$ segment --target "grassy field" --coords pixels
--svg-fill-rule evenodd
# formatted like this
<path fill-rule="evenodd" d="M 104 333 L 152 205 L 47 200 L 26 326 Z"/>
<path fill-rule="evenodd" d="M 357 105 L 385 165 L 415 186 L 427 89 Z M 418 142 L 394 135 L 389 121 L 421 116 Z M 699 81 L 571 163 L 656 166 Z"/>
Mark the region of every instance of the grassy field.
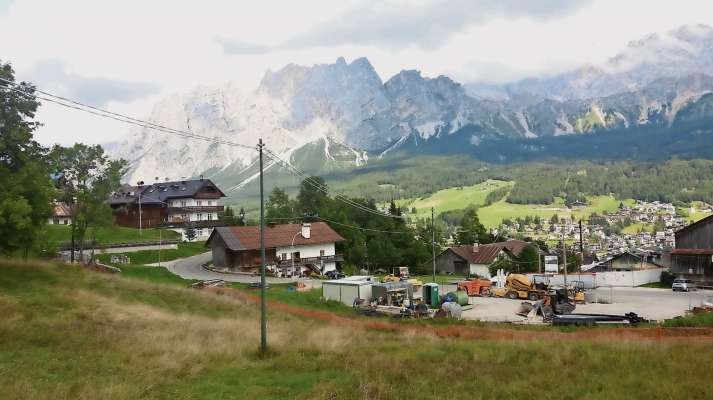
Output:
<path fill-rule="evenodd" d="M 188 257 L 209 251 L 205 246 L 205 242 L 201 241 L 197 242 L 182 242 L 177 244 L 177 249 L 167 249 L 161 250 L 160 255 L 162 262 Z M 143 250 L 133 252 L 109 254 L 100 254 L 97 256 L 101 262 L 108 263 L 112 255 L 124 255 L 130 258 L 131 264 L 138 265 L 143 265 L 157 263 L 159 259 L 159 250 Z"/>
<path fill-rule="evenodd" d="M 416 199 L 405 199 L 398 202 L 399 206 L 411 208 L 416 206 L 418 218 L 430 217 L 430 209 L 434 206 L 436 215 L 446 211 L 463 209 L 471 205 L 482 206 L 485 202 L 486 196 L 492 191 L 504 187 L 511 187 L 514 183 L 494 180 L 490 180 L 473 186 L 467 186 L 460 188 L 451 188 L 438 191 L 428 197 Z"/>
<path fill-rule="evenodd" d="M 486 227 L 493 227 L 499 225 L 503 219 L 510 218 L 510 219 L 529 216 L 538 216 L 542 218 L 549 219 L 555 214 L 561 217 L 569 216 L 577 220 L 588 216 L 594 212 L 601 214 L 607 212 L 616 211 L 619 205 L 622 201 L 609 196 L 592 196 L 587 198 L 589 205 L 585 207 L 581 208 L 568 209 L 564 204 L 563 200 L 558 198 L 553 204 L 545 205 L 519 204 L 514 204 L 508 203 L 503 200 L 486 207 L 481 207 L 478 212 L 480 220 Z M 624 204 L 630 206 L 634 204 L 634 200 L 624 200 Z"/>
<path fill-rule="evenodd" d="M 713 358 L 699 356 L 713 351 L 713 343 L 706 341 L 660 341 L 623 338 L 564 340 L 559 336 L 504 340 L 443 338 L 428 334 L 382 330 L 316 320 L 276 311 L 269 313 L 268 339 L 271 347 L 269 357 L 259 357 L 255 347 L 259 341 L 258 305 L 227 296 L 107 274 L 94 273 L 72 266 L 0 260 L 0 385 L 3 399 L 210 399 L 235 398 L 286 399 L 365 399 L 520 398 L 526 396 L 572 399 L 709 398 L 713 383 L 690 372 L 691 359 L 702 372 L 713 367 Z"/>
<path fill-rule="evenodd" d="M 104 227 L 96 228 L 96 239 L 99 244 L 104 244 L 125 243 L 147 241 L 158 241 L 160 236 L 165 240 L 179 239 L 180 235 L 174 231 L 166 230 L 162 230 L 159 236 L 159 229 L 143 229 L 140 235 L 139 229 L 112 226 L 110 227 Z M 47 232 L 49 243 L 71 242 L 71 230 L 69 226 L 57 225 L 47 225 Z M 91 232 L 87 232 L 86 240 L 91 240 Z"/>
<path fill-rule="evenodd" d="M 583 208 L 567 209 L 562 198 L 557 198 L 553 204 L 542 205 L 530 204 L 512 204 L 502 200 L 488 206 L 484 206 L 486 196 L 492 191 L 504 187 L 511 187 L 513 182 L 489 180 L 480 184 L 459 188 L 452 188 L 441 190 L 427 197 L 416 199 L 405 199 L 398 202 L 400 206 L 409 208 L 416 207 L 417 211 L 417 218 L 430 217 L 430 208 L 434 206 L 436 214 L 448 211 L 463 209 L 472 205 L 480 207 L 478 213 L 481 222 L 488 228 L 498 226 L 503 219 L 531 216 L 537 216 L 548 219 L 556 214 L 561 217 L 570 216 L 576 219 L 586 218 L 594 212 L 601 214 L 616 211 L 622 201 L 610 196 L 591 196 L 587 198 L 589 205 Z M 622 202 L 629 207 L 635 204 L 634 200 L 629 199 Z"/>

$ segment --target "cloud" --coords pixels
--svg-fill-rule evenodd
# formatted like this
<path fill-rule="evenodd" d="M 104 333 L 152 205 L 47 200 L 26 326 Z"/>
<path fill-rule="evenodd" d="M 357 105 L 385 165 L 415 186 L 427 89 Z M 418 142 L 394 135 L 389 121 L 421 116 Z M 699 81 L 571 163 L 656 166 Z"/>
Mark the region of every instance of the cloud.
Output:
<path fill-rule="evenodd" d="M 0 0 L 0 15 L 2 15 L 8 13 L 11 7 L 14 2 L 14 0 Z"/>
<path fill-rule="evenodd" d="M 340 16 L 323 23 L 276 46 L 266 46 L 235 41 L 223 40 L 219 42 L 227 54 L 254 54 L 283 49 L 300 49 L 323 46 L 358 45 L 374 45 L 394 49 L 413 45 L 429 50 L 437 49 L 443 45 L 454 35 L 471 27 L 483 24 L 490 18 L 516 19 L 523 18 L 542 20 L 563 16 L 573 12 L 588 4 L 590 0 L 438 0 L 419 5 L 390 2 L 367 2 L 351 9 Z M 497 38 L 487 38 L 487 40 L 497 40 Z"/>
<path fill-rule="evenodd" d="M 134 101 L 159 92 L 160 86 L 152 83 L 130 82 L 98 77 L 87 77 L 68 72 L 65 64 L 57 60 L 47 60 L 35 64 L 27 73 L 28 78 L 35 83 L 42 89 L 95 106 L 105 106 L 112 101 L 123 103 L 130 103 Z"/>
<path fill-rule="evenodd" d="M 271 46 L 252 44 L 238 40 L 228 39 L 219 36 L 215 36 L 213 40 L 223 47 L 224 53 L 231 55 L 251 55 L 267 53 L 271 50 Z"/>

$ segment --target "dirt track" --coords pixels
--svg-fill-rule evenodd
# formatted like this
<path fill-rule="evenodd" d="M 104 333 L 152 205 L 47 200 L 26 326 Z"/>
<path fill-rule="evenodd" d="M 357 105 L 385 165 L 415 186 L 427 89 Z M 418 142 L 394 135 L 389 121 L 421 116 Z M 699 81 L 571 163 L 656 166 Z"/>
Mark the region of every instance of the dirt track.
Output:
<path fill-rule="evenodd" d="M 628 338 L 637 339 L 662 340 L 713 340 L 713 328 L 665 328 L 661 327 L 645 328 L 598 328 L 582 329 L 572 332 L 563 332 L 551 329 L 541 330 L 512 329 L 492 327 L 481 327 L 458 325 L 441 326 L 424 324 L 413 324 L 394 322 L 378 318 L 372 319 L 342 316 L 331 312 L 304 308 L 268 299 L 269 308 L 308 318 L 368 329 L 397 332 L 424 333 L 446 338 L 482 339 L 493 340 L 552 340 L 608 338 L 615 337 L 622 339 Z M 239 290 L 222 288 L 214 288 L 209 290 L 224 295 L 251 302 L 259 302 L 260 298 Z"/>

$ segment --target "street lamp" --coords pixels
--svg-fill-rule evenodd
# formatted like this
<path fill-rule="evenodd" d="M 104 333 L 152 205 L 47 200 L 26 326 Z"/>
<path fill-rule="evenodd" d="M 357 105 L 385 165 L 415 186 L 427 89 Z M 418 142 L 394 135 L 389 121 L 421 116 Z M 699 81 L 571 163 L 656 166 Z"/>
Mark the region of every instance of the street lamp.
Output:
<path fill-rule="evenodd" d="M 139 229 L 140 237 L 142 234 L 142 215 L 141 200 L 141 196 L 142 186 L 144 185 L 144 181 L 138 181 L 137 184 L 138 188 L 137 189 L 138 195 L 139 215 Z"/>
<path fill-rule="evenodd" d="M 295 268 L 294 261 L 294 242 L 297 236 L 301 234 L 302 230 L 301 226 L 300 225 L 300 230 L 297 232 L 295 234 L 292 239 L 291 244 L 291 255 L 290 253 L 292 268 L 292 274 L 294 275 Z"/>

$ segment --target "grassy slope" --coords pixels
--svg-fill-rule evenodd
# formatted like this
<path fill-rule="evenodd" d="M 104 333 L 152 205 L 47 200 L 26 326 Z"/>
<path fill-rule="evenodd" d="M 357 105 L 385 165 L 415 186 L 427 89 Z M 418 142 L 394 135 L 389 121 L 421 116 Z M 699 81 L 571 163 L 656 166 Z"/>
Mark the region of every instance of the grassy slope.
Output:
<path fill-rule="evenodd" d="M 102 227 L 96 229 L 96 239 L 101 244 L 124 243 L 146 241 L 159 241 L 159 229 L 143 229 L 140 236 L 139 229 L 111 226 L 113 227 Z M 69 226 L 55 225 L 47 225 L 47 232 L 49 243 L 68 242 L 71 240 L 71 231 Z M 161 235 L 163 240 L 179 239 L 179 234 L 173 231 L 167 230 L 162 230 Z M 87 240 L 91 239 L 91 232 L 87 232 Z"/>
<path fill-rule="evenodd" d="M 520 398 L 524 394 L 546 398 L 609 399 L 652 398 L 707 398 L 713 383 L 689 372 L 691 359 L 701 371 L 713 368 L 713 359 L 699 354 L 711 354 L 713 344 L 704 342 L 649 342 L 638 340 L 529 341 L 507 340 L 502 341 L 445 339 L 401 333 L 371 331 L 295 317 L 277 312 L 270 312 L 269 335 L 273 355 L 265 360 L 256 357 L 255 346 L 259 339 L 257 305 L 190 289 L 147 283 L 118 276 L 87 272 L 77 267 L 0 262 L 0 385 L 4 398 L 58 399 L 91 398 L 114 399 L 260 398 L 265 399 L 302 398 L 372 399 L 389 398 L 427 399 L 448 397 L 459 398 Z"/>
<path fill-rule="evenodd" d="M 113 254 L 102 254 L 96 255 L 101 262 L 119 267 L 122 271 L 123 276 L 133 277 L 159 283 L 176 284 L 184 286 L 193 281 L 185 280 L 163 268 L 145 265 L 158 262 L 158 250 L 147 250 L 134 252 Z M 161 262 L 164 263 L 173 260 L 192 256 L 205 252 L 205 242 L 194 242 L 192 243 L 180 242 L 177 249 L 161 250 Z M 112 255 L 125 255 L 129 257 L 131 263 L 128 265 L 110 263 Z"/>
<path fill-rule="evenodd" d="M 615 211 L 618 207 L 621 201 L 609 196 L 592 196 L 587 198 L 590 204 L 582 209 L 567 210 L 562 199 L 557 199 L 554 204 L 544 205 L 518 204 L 513 204 L 502 201 L 493 204 L 487 207 L 483 207 L 479 209 L 479 217 L 481 222 L 487 227 L 497 226 L 505 218 L 513 218 L 531 216 L 539 216 L 547 219 L 556 214 L 560 217 L 571 216 L 577 220 L 587 216 L 594 212 L 600 213 Z M 625 205 L 634 205 L 634 200 L 624 200 Z"/>
<path fill-rule="evenodd" d="M 583 209 L 567 210 L 562 199 L 557 199 L 554 204 L 545 205 L 523 204 L 511 204 L 503 200 L 486 207 L 480 207 L 479 212 L 479 218 L 486 227 L 498 226 L 503 219 L 530 216 L 538 216 L 549 219 L 554 213 L 561 217 L 572 216 L 577 219 L 587 216 L 594 212 L 600 213 L 615 211 L 618 207 L 621 201 L 609 196 L 590 196 L 587 200 L 591 203 Z M 399 201 L 399 206 L 417 207 L 417 217 L 422 218 L 430 216 L 430 207 L 435 207 L 436 214 L 452 210 L 463 209 L 470 205 L 483 206 L 488 193 L 501 187 L 512 186 L 512 182 L 490 180 L 483 183 L 471 186 L 467 186 L 462 189 L 452 188 L 441 190 L 425 198 L 413 199 L 406 199 Z M 628 206 L 635 204 L 634 200 L 629 200 L 622 201 Z"/>
<path fill-rule="evenodd" d="M 416 207 L 418 217 L 422 218 L 430 215 L 430 208 L 434 206 L 436 214 L 452 210 L 464 209 L 470 205 L 480 206 L 484 204 L 486 196 L 492 191 L 504 187 L 513 185 L 512 182 L 490 180 L 473 186 L 466 186 L 461 189 L 457 188 L 452 188 L 441 190 L 425 198 L 406 200 L 399 201 L 399 206 L 406 206 L 409 208 Z"/>

